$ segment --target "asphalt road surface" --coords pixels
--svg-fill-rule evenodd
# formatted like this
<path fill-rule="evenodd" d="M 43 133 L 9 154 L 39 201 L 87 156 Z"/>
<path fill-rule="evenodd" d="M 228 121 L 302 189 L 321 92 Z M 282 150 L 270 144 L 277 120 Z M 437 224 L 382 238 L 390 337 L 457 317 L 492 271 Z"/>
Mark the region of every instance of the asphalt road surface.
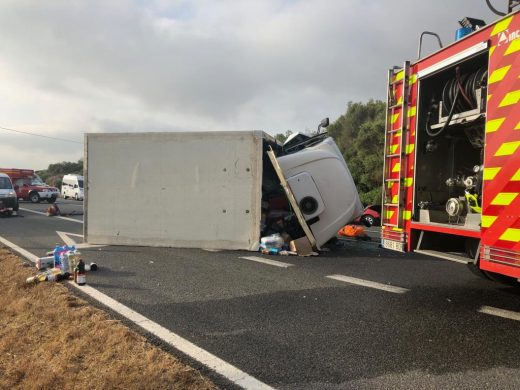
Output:
<path fill-rule="evenodd" d="M 282 389 L 520 389 L 520 290 L 476 277 L 461 264 L 413 254 L 401 254 L 380 249 L 376 242 L 351 241 L 344 241 L 344 246 L 316 257 L 261 256 L 255 253 L 235 251 L 210 252 L 192 249 L 125 247 L 102 247 L 83 250 L 85 260 L 98 262 L 100 271 L 88 273 L 88 284 L 267 384 Z M 82 227 L 80 215 L 64 219 L 42 216 L 48 205 L 22 203 L 20 217 L 0 218 L 0 236 L 39 256 L 61 241 L 56 231 L 77 234 L 73 238 L 81 242 Z M 61 211 L 82 213 L 81 202 L 58 200 Z M 369 234 L 377 236 L 377 229 L 370 229 Z"/>

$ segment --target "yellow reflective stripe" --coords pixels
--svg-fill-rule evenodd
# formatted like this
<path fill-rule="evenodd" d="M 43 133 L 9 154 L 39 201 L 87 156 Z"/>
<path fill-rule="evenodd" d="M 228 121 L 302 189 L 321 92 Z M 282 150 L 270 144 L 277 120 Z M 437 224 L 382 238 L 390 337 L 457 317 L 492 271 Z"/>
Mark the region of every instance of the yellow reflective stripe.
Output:
<path fill-rule="evenodd" d="M 512 141 L 514 142 L 509 142 L 503 143 L 497 151 L 494 156 L 503 156 L 510 155 L 516 152 L 516 150 L 520 145 L 520 141 Z"/>
<path fill-rule="evenodd" d="M 412 74 L 409 79 L 409 85 L 413 85 L 417 80 L 417 74 Z"/>
<path fill-rule="evenodd" d="M 392 230 L 395 231 L 401 232 L 404 230 L 401 228 L 393 227 Z"/>
<path fill-rule="evenodd" d="M 397 102 L 398 105 L 402 104 L 403 100 L 402 96 L 400 96 Z"/>
<path fill-rule="evenodd" d="M 487 100 L 489 103 L 489 101 L 493 95 L 492 94 L 488 94 L 487 96 Z"/>
<path fill-rule="evenodd" d="M 397 194 L 393 196 L 392 199 L 391 203 L 396 204 L 398 203 L 398 196 Z"/>
<path fill-rule="evenodd" d="M 486 133 L 497 131 L 505 120 L 506 118 L 504 117 L 502 118 L 495 119 L 491 120 L 488 120 L 486 123 Z"/>
<path fill-rule="evenodd" d="M 404 70 L 402 70 L 396 74 L 394 80 L 394 81 L 398 81 L 402 79 L 403 79 L 404 74 Z"/>
<path fill-rule="evenodd" d="M 391 154 L 395 154 L 395 151 L 396 153 L 398 146 L 399 148 L 399 144 L 393 144 L 395 145 L 390 145 L 390 149 L 389 149 Z"/>
<path fill-rule="evenodd" d="M 491 36 L 493 36 L 507 29 L 512 19 L 512 16 L 511 16 L 507 18 L 500 21 L 501 22 L 496 23 L 490 35 Z"/>
<path fill-rule="evenodd" d="M 505 55 L 507 55 L 511 54 L 520 50 L 520 39 L 518 38 L 517 38 L 512 41 L 507 49 L 504 54 Z"/>
<path fill-rule="evenodd" d="M 392 170 L 393 173 L 398 172 L 399 172 L 400 168 L 400 164 L 398 161 L 394 166 Z"/>
<path fill-rule="evenodd" d="M 404 210 L 403 213 L 403 219 L 406 220 L 410 220 L 411 218 L 411 213 L 412 215 L 411 211 L 407 210 Z"/>
<path fill-rule="evenodd" d="M 413 183 L 413 178 L 409 177 L 410 178 L 405 178 L 404 181 L 404 186 L 406 187 L 410 187 Z"/>
<path fill-rule="evenodd" d="M 502 80 L 506 75 L 511 67 L 511 65 L 508 65 L 501 68 L 494 70 L 492 74 L 490 76 L 488 82 L 488 84 L 494 83 Z"/>
<path fill-rule="evenodd" d="M 519 242 L 520 240 L 520 229 L 513 228 L 509 228 L 505 230 L 505 232 L 500 236 L 500 240 L 510 241 L 515 242 Z"/>
<path fill-rule="evenodd" d="M 497 218 L 497 216 L 486 216 L 482 215 L 481 223 L 481 227 L 488 228 L 492 225 Z"/>
<path fill-rule="evenodd" d="M 512 203 L 514 199 L 518 196 L 518 193 L 507 193 L 503 192 L 505 193 L 500 193 L 495 197 L 491 203 L 491 205 L 495 205 L 506 206 Z"/>
<path fill-rule="evenodd" d="M 389 181 L 391 182 L 387 182 L 387 188 L 390 189 L 392 188 L 395 182 Z"/>
<path fill-rule="evenodd" d="M 515 127 L 514 130 L 520 130 L 520 120 Z"/>
<path fill-rule="evenodd" d="M 414 150 L 414 144 L 409 144 L 411 145 L 407 145 L 406 148 L 406 154 L 411 154 Z"/>
<path fill-rule="evenodd" d="M 395 122 L 396 122 L 398 118 L 400 113 L 396 113 L 392 115 L 391 120 L 391 124 L 395 124 Z"/>
<path fill-rule="evenodd" d="M 516 173 L 515 173 L 511 179 L 511 181 L 520 181 L 520 168 L 519 168 Z"/>
<path fill-rule="evenodd" d="M 517 103 L 520 99 L 520 90 L 515 90 L 517 91 L 513 91 L 506 94 L 499 105 L 499 107 L 502 107 L 512 105 Z"/>
<path fill-rule="evenodd" d="M 387 210 L 386 213 L 386 219 L 389 219 L 387 220 L 391 219 L 395 212 L 396 211 L 391 210 Z"/>
<path fill-rule="evenodd" d="M 416 106 L 415 106 L 408 108 L 408 117 L 412 117 L 416 115 Z"/>
<path fill-rule="evenodd" d="M 483 180 L 493 180 L 498 173 L 501 169 L 501 167 L 497 167 L 489 168 L 485 167 L 484 169 L 483 176 Z"/>
<path fill-rule="evenodd" d="M 491 56 L 495 50 L 496 48 L 496 46 L 491 46 L 489 49 L 489 56 Z"/>

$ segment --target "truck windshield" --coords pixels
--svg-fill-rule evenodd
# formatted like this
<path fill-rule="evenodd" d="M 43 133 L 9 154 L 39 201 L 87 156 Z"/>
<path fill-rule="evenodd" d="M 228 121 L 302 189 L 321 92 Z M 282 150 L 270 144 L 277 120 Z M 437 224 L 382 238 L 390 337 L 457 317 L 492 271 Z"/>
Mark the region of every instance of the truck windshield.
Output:
<path fill-rule="evenodd" d="M 0 177 L 0 189 L 12 189 L 12 185 L 10 179 L 6 177 Z"/>
<path fill-rule="evenodd" d="M 36 177 L 31 179 L 31 185 L 34 186 L 41 186 L 46 184 L 38 177 Z"/>
<path fill-rule="evenodd" d="M 83 188 L 83 180 L 78 180 L 79 188 Z"/>

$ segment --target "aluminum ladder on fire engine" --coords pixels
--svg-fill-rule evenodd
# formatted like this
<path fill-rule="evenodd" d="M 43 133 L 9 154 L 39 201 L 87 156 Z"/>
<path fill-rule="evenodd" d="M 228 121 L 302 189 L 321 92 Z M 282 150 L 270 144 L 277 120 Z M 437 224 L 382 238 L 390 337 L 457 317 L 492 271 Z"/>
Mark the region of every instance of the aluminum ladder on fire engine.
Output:
<path fill-rule="evenodd" d="M 383 226 L 399 228 L 403 228 L 403 215 L 405 187 L 404 186 L 404 175 L 405 169 L 404 164 L 406 156 L 406 134 L 408 127 L 408 108 L 410 87 L 409 82 L 410 66 L 410 62 L 406 61 L 401 71 L 396 72 L 396 69 L 390 69 L 388 75 L 388 82 L 387 105 L 385 132 L 384 154 L 383 189 L 382 209 L 383 213 Z M 393 182 L 398 182 L 397 202 L 393 198 L 387 199 L 388 184 Z M 398 157 L 399 169 L 397 178 L 391 178 L 390 166 L 391 168 L 390 159 L 396 159 Z M 390 151 L 391 139 L 396 133 L 400 133 L 400 147 L 394 151 Z M 397 223 L 391 223 L 387 217 L 392 210 L 397 214 Z M 399 114 L 400 120 L 400 126 L 394 129 L 392 118 Z M 402 97 L 396 101 L 396 90 L 402 83 Z"/>

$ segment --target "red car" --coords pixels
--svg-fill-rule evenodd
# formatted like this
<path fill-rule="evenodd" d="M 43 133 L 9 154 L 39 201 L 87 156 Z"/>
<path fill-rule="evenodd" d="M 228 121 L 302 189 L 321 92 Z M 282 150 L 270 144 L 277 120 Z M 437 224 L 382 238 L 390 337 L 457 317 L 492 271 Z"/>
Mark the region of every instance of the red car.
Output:
<path fill-rule="evenodd" d="M 354 220 L 355 223 L 360 223 L 368 227 L 375 225 L 379 226 L 381 222 L 381 205 L 368 205 L 364 210 L 361 216 Z"/>

